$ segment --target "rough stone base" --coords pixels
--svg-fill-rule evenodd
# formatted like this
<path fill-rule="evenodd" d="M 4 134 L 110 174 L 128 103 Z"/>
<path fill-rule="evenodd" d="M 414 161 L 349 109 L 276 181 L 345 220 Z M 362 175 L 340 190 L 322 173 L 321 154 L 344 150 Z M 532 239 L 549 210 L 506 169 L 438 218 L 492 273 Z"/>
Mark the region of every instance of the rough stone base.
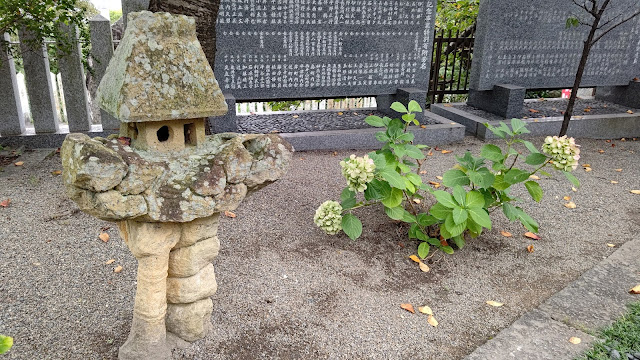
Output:
<path fill-rule="evenodd" d="M 166 327 L 168 331 L 187 341 L 192 342 L 204 338 L 211 323 L 211 316 L 213 308 L 213 302 L 209 297 L 189 304 L 169 304 L 167 308 Z"/>

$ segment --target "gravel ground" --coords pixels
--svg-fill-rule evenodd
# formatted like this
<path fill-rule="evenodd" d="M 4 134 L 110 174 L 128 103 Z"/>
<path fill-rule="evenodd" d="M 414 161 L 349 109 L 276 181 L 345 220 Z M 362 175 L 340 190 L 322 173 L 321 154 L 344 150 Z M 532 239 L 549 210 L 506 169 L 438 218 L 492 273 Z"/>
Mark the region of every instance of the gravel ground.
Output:
<path fill-rule="evenodd" d="M 557 117 L 562 117 L 567 105 L 568 99 L 544 99 L 525 102 L 521 114 L 520 118 L 534 118 Z M 615 114 L 626 113 L 629 109 L 635 113 L 640 111 L 637 109 L 632 109 L 616 104 L 594 99 L 578 99 L 574 109 L 574 116 L 596 115 Z M 456 105 L 456 107 L 472 114 L 478 116 L 491 120 L 505 120 L 502 117 L 465 104 L 463 105 Z"/>
<path fill-rule="evenodd" d="M 370 115 L 375 115 L 383 117 L 387 115 L 372 109 L 356 109 L 358 110 L 326 111 L 280 112 L 282 113 L 251 115 L 242 115 L 237 117 L 238 127 L 240 133 L 286 133 L 319 131 L 340 130 L 369 128 L 370 126 L 365 123 L 365 118 Z M 428 120 L 422 121 L 422 125 L 429 125 L 435 123 Z"/>
<path fill-rule="evenodd" d="M 183 350 L 174 350 L 173 359 L 396 359 L 401 358 L 460 359 L 614 251 L 607 243 L 619 246 L 640 232 L 639 197 L 628 190 L 640 188 L 639 141 L 611 141 L 581 139 L 583 162 L 591 164 L 592 172 L 575 171 L 583 186 L 575 193 L 561 175 L 541 181 L 546 194 L 540 206 L 528 200 L 522 206 L 541 223 L 541 240 L 534 241 L 522 236 L 525 230 L 496 213 L 493 228 L 450 257 L 433 256 L 430 273 L 422 273 L 408 257 L 416 252 L 416 243 L 405 238 L 405 229 L 384 217 L 380 208 L 370 207 L 357 212 L 365 224 L 362 238 L 355 242 L 343 235 L 327 236 L 311 223 L 315 208 L 326 199 L 338 199 L 343 183 L 338 162 L 352 152 L 303 152 L 295 154 L 291 168 L 285 178 L 247 198 L 236 212 L 237 218 L 224 218 L 220 225 L 221 253 L 214 261 L 219 288 L 214 298 L 213 333 Z M 131 320 L 135 286 L 136 262 L 118 235 L 114 225 L 78 212 L 73 202 L 66 198 L 60 177 L 50 173 L 61 169 L 59 156 L 43 160 L 45 152 L 39 151 L 22 154 L 23 167 L 8 166 L 0 175 L 0 200 L 11 198 L 10 207 L 0 209 L 0 333 L 13 336 L 16 343 L 5 359 L 116 359 L 118 347 L 126 340 Z M 445 147 L 454 153 L 437 152 L 427 160 L 425 180 L 435 180 L 467 149 L 477 154 L 483 143 L 469 136 L 462 142 Z M 427 315 L 408 313 L 399 304 L 430 305 L 439 323 L 437 329 L 427 324 Z M 106 244 L 96 237 L 105 226 L 111 238 Z M 563 196 L 571 196 L 578 208 L 564 208 Z M 487 299 L 505 303 L 502 307 L 488 307 Z M 500 236 L 500 229 L 515 234 L 509 238 Z M 124 268 L 119 274 L 111 271 L 117 264 Z M 527 253 L 526 246 L 534 244 L 535 252 Z M 522 188 L 513 192 L 527 198 Z M 103 264 L 110 259 L 117 261 L 110 265 Z"/>

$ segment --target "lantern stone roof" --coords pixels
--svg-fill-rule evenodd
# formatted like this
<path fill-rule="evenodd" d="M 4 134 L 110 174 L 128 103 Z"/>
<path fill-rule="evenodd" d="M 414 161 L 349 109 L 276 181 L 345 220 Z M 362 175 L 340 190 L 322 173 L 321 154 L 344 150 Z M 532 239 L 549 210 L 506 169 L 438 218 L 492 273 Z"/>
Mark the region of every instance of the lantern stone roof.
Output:
<path fill-rule="evenodd" d="M 221 90 L 196 36 L 195 23 L 193 18 L 182 15 L 142 11 L 129 14 L 127 27 L 124 36 L 107 68 L 106 72 L 98 88 L 98 102 L 101 108 L 123 122 L 141 122 L 199 118 L 224 115 L 228 110 Z"/>

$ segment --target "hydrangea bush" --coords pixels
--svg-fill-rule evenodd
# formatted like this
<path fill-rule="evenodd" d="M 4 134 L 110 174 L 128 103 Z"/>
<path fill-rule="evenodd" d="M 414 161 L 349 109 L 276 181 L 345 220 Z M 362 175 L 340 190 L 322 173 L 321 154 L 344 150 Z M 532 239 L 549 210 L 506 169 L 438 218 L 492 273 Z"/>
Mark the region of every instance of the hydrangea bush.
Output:
<path fill-rule="evenodd" d="M 501 121 L 498 127 L 485 124 L 495 135 L 506 141 L 506 150 L 491 144 L 484 145 L 478 158 L 467 151 L 462 157 L 457 157 L 457 164 L 443 175 L 442 184 L 445 190 L 437 190 L 423 183 L 419 174 L 425 160 L 423 151 L 427 146 L 413 144 L 414 136 L 408 129 L 411 124 L 419 125 L 414 113 L 422 112 L 420 105 L 412 100 L 407 107 L 396 101 L 390 108 L 402 114 L 402 119 L 392 119 L 385 117 L 369 116 L 365 120 L 369 125 L 384 129 L 376 134 L 376 138 L 384 144 L 381 149 L 361 157 L 354 155 L 340 162 L 347 185 L 341 193 L 340 201 L 326 201 L 317 210 L 314 217 L 314 223 L 327 233 L 333 235 L 342 230 L 352 239 L 356 239 L 362 235 L 362 223 L 353 213 L 357 208 L 381 204 L 387 217 L 409 223 L 408 238 L 419 240 L 418 255 L 425 259 L 432 246 L 450 254 L 454 251 L 449 243 L 453 242 L 459 249 L 464 246 L 466 237 L 477 237 L 486 229 L 491 229 L 491 210 L 499 208 L 510 221 L 520 221 L 524 227 L 533 232 L 538 232 L 538 223 L 516 204 L 519 200 L 510 195 L 511 187 L 523 184 L 535 202 L 541 202 L 543 191 L 533 174 L 552 175 L 542 169 L 549 165 L 563 173 L 575 186 L 579 186 L 578 180 L 569 172 L 577 167 L 580 151 L 573 138 L 561 137 L 547 137 L 541 151 L 530 142 L 518 137 L 529 132 L 521 119 L 512 119 L 510 126 Z M 520 158 L 533 169 L 521 169 L 515 166 Z M 432 203 L 431 207 L 424 207 L 428 203 Z"/>

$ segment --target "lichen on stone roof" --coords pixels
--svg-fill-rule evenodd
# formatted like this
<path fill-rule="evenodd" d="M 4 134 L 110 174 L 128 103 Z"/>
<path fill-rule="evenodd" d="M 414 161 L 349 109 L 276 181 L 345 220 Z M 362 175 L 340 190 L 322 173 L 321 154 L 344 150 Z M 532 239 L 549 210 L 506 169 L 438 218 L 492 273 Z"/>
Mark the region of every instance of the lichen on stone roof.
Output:
<path fill-rule="evenodd" d="M 183 15 L 143 11 L 129 14 L 128 25 L 123 38 L 107 68 L 106 72 L 98 88 L 98 103 L 106 111 L 123 122 L 138 122 L 198 118 L 224 115 L 228 109 L 222 93 L 196 36 L 194 19 Z"/>

